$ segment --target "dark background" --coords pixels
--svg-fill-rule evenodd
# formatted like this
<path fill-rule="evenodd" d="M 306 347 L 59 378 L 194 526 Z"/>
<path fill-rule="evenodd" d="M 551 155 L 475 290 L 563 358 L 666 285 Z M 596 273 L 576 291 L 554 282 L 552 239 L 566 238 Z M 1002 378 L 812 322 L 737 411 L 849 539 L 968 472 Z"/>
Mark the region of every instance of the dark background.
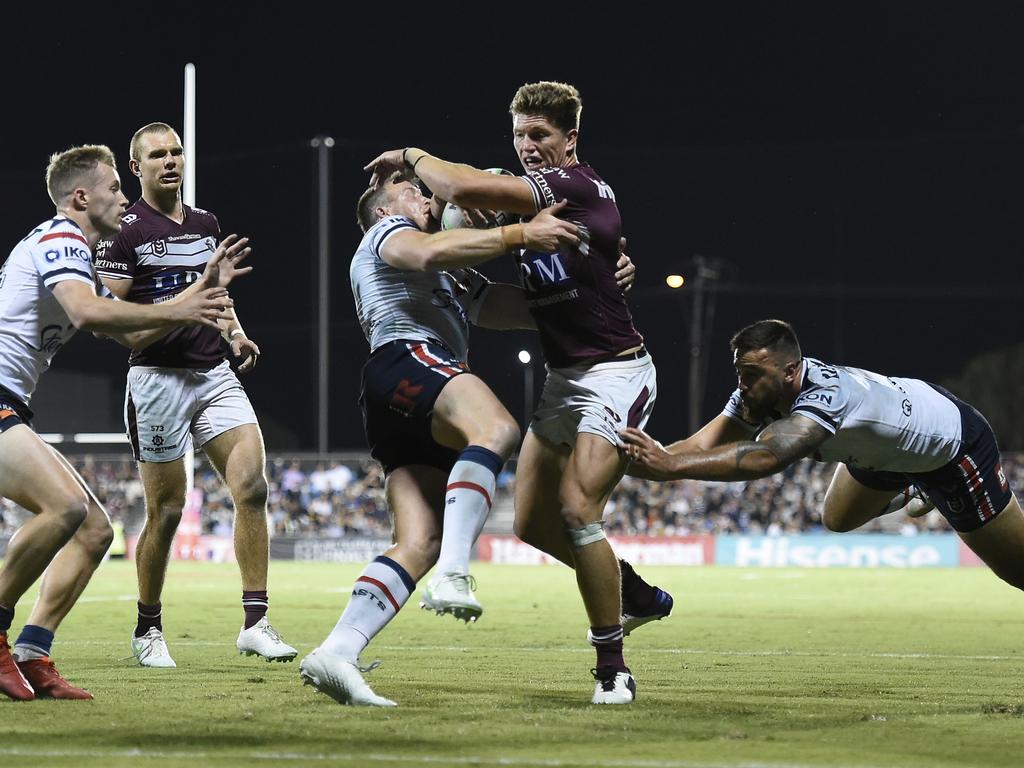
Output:
<path fill-rule="evenodd" d="M 241 320 L 265 354 L 246 384 L 273 450 L 311 449 L 316 438 L 314 155 L 308 141 L 319 133 L 332 135 L 332 310 L 330 447 L 362 448 L 357 376 L 368 349 L 353 315 L 347 264 L 361 236 L 354 223 L 354 203 L 367 181 L 360 167 L 384 149 L 415 144 L 450 160 L 516 169 L 507 106 L 517 86 L 540 78 L 572 82 L 584 96 L 580 152 L 615 190 L 640 278 L 629 298 L 659 369 L 659 400 L 650 428 L 660 438 L 676 438 L 687 430 L 690 286 L 674 292 L 663 285 L 669 271 L 691 275 L 695 253 L 725 261 L 710 339 L 712 353 L 702 417 L 714 415 L 733 386 L 727 339 L 739 326 L 770 315 L 795 323 L 807 355 L 891 373 L 951 382 L 976 358 L 1020 341 L 1022 163 L 1024 152 L 1021 15 L 1010 2 L 944 8 L 822 4 L 813 12 L 725 3 L 699 9 L 633 3 L 610 14 L 589 6 L 574 14 L 547 6 L 299 7 L 245 15 L 188 7 L 50 7 L 45 18 L 7 10 L 0 56 L 4 70 L 1 180 L 6 191 L 0 241 L 10 247 L 52 212 L 42 179 L 49 153 L 78 143 L 108 143 L 116 152 L 130 200 L 139 189 L 127 170 L 127 145 L 135 128 L 157 119 L 181 126 L 184 63 L 198 65 L 197 203 L 217 214 L 224 230 L 253 237 L 255 274 L 232 287 Z M 126 353 L 115 345 L 80 334 L 57 359 L 35 399 L 40 429 L 119 430 Z M 523 369 L 514 356 L 521 347 L 541 354 L 531 334 L 475 331 L 470 362 L 518 418 L 524 409 Z M 1022 394 L 1015 382 L 1002 382 L 1001 403 Z M 487 272 L 510 279 L 510 264 L 496 262 Z"/>

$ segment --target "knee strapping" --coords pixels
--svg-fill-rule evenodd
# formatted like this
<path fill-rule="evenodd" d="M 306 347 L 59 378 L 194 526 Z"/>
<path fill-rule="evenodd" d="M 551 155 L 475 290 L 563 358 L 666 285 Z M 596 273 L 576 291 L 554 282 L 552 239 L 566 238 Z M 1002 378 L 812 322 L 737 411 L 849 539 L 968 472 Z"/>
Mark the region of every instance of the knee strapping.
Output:
<path fill-rule="evenodd" d="M 580 548 L 599 541 L 606 539 L 603 521 L 597 521 L 578 528 L 569 528 L 568 532 L 572 546 L 575 548 Z"/>

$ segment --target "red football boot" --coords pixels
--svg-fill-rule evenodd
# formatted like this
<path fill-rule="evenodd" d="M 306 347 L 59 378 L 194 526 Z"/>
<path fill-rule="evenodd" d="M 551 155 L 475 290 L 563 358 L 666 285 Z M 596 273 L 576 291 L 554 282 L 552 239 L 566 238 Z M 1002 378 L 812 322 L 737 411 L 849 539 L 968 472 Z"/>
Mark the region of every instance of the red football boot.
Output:
<path fill-rule="evenodd" d="M 0 634 L 0 692 L 15 700 L 28 701 L 35 699 L 35 692 L 32 686 L 19 669 L 13 658 L 6 634 Z"/>
<path fill-rule="evenodd" d="M 17 662 L 18 668 L 34 689 L 37 698 L 69 699 L 81 699 L 90 700 L 94 698 L 92 694 L 85 689 L 74 686 L 64 679 L 56 669 L 49 657 L 44 657 Z"/>

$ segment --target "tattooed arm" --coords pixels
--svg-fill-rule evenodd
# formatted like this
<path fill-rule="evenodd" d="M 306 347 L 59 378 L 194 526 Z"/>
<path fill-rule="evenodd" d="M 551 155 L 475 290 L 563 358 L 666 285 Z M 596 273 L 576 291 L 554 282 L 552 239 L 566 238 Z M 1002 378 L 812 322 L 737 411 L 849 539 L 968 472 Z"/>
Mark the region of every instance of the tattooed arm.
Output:
<path fill-rule="evenodd" d="M 831 436 L 831 432 L 805 416 L 795 414 L 771 424 L 753 441 L 741 441 L 706 450 L 671 453 L 641 430 L 630 428 L 619 433 L 630 459 L 645 468 L 644 476 L 660 480 L 683 479 L 734 481 L 756 479 L 777 473 L 800 458 L 807 456 Z"/>

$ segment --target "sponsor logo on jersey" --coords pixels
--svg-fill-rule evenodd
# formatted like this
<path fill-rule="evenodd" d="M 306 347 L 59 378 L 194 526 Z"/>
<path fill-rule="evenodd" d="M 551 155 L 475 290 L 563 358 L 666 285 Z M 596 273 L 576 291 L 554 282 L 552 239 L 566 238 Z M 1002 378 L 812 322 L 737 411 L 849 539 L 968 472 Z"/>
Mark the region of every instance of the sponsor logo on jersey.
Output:
<path fill-rule="evenodd" d="M 833 395 L 819 392 L 811 392 L 800 396 L 797 402 L 820 402 L 827 405 L 831 405 L 833 400 Z"/>
<path fill-rule="evenodd" d="M 132 213 L 128 213 L 123 215 L 121 220 L 123 225 L 130 225 L 134 223 L 139 220 L 139 215 Z"/>
<path fill-rule="evenodd" d="M 555 197 L 550 185 L 543 174 L 548 173 L 550 169 L 543 169 L 539 172 L 533 172 L 529 174 L 540 189 L 541 193 L 543 197 L 545 206 L 549 206 L 555 204 Z"/>
<path fill-rule="evenodd" d="M 64 328 L 60 325 L 48 325 L 42 329 L 40 336 L 40 350 L 53 356 L 62 347 L 64 342 L 63 338 Z"/>
<path fill-rule="evenodd" d="M 536 291 L 547 285 L 552 285 L 569 280 L 567 272 L 563 264 L 559 253 L 541 254 L 529 251 L 524 253 L 520 262 L 520 267 L 524 280 L 532 290 Z"/>
<path fill-rule="evenodd" d="M 95 266 L 100 269 L 118 270 L 127 271 L 128 265 L 124 262 L 118 262 L 101 258 L 97 258 L 95 261 Z"/>
<path fill-rule="evenodd" d="M 601 180 L 589 179 L 594 183 L 598 190 L 599 197 L 603 199 L 608 199 L 613 202 L 617 202 L 613 191 L 607 183 Z"/>

